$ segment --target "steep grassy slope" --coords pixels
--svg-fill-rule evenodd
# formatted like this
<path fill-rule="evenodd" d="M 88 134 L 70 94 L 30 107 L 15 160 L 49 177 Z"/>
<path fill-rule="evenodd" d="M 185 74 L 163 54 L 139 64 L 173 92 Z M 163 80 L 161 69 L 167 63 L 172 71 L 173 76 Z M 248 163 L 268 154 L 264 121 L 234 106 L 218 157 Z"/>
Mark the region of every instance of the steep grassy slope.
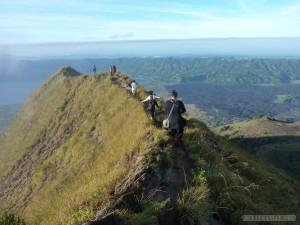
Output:
<path fill-rule="evenodd" d="M 271 166 L 252 156 L 242 152 L 222 138 L 216 136 L 204 125 L 195 119 L 187 117 L 189 124 L 184 134 L 183 147 L 173 147 L 165 131 L 151 123 L 139 100 L 147 95 L 140 87 L 136 98 L 126 91 L 126 85 L 132 81 L 120 73 L 116 79 L 110 79 L 106 74 L 101 74 L 97 77 L 90 77 L 82 75 L 70 68 L 62 68 L 32 95 L 20 112 L 14 124 L 7 131 L 0 141 L 1 157 L 0 212 L 6 210 L 17 213 L 29 224 L 77 224 L 83 221 L 99 219 L 111 212 L 135 225 L 142 224 L 179 224 L 183 225 L 200 224 L 205 221 L 214 221 L 219 225 L 223 222 L 227 224 L 242 224 L 241 216 L 245 214 L 298 214 L 296 208 L 299 196 L 299 184 Z"/>
<path fill-rule="evenodd" d="M 37 136 L 48 126 L 50 122 L 57 113 L 57 109 L 63 104 L 64 98 L 63 98 L 67 93 L 67 89 L 65 85 L 65 78 L 61 75 L 62 71 L 61 70 L 47 81 L 36 91 L 33 94 L 21 110 L 18 115 L 12 126 L 5 132 L 3 140 L 1 143 L 0 151 L 3 159 L 0 165 L 0 178 L 9 170 L 11 165 L 15 163 L 16 159 L 29 150 L 32 144 L 36 142 L 38 138 Z M 76 72 L 70 70 L 71 73 L 77 74 Z"/>
<path fill-rule="evenodd" d="M 299 183 L 288 177 L 283 173 L 261 159 L 248 154 L 242 149 L 222 138 L 214 135 L 205 127 L 200 123 L 195 121 L 190 128 L 186 131 L 186 141 L 190 154 L 194 155 L 199 168 L 204 170 L 203 176 L 205 178 L 210 189 L 210 197 L 219 210 L 226 218 L 228 224 L 249 224 L 241 221 L 242 215 L 260 215 L 265 214 L 274 215 L 282 213 L 285 214 L 299 214 L 296 207 L 299 201 Z M 274 224 L 272 223 L 255 223 L 250 224 Z M 289 224 L 281 222 L 280 224 Z"/>
<path fill-rule="evenodd" d="M 130 168 L 127 163 L 131 160 L 129 156 L 137 152 L 142 156 L 143 152 L 153 144 L 153 127 L 149 126 L 147 118 L 140 104 L 116 86 L 112 85 L 109 78 L 98 78 L 81 76 L 74 78 L 67 75 L 79 75 L 70 68 L 65 68 L 59 71 L 38 90 L 30 98 L 20 112 L 15 122 L 5 135 L 4 139 L 1 143 L 1 176 L 14 166 L 2 183 L 1 196 L 2 208 L 8 205 L 12 210 L 21 212 L 29 223 L 36 223 L 43 224 L 51 220 L 51 224 L 64 224 L 84 218 L 88 219 L 92 210 L 103 205 L 109 206 L 110 200 L 109 194 L 118 180 L 126 175 Z M 79 206 L 88 206 L 88 209 L 81 210 Z"/>

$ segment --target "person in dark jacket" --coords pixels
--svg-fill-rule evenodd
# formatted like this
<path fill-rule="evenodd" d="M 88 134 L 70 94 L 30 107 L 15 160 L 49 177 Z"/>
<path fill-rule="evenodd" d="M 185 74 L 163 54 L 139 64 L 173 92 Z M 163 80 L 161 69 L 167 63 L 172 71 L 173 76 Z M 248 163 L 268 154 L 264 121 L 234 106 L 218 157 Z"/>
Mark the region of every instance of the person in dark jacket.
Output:
<path fill-rule="evenodd" d="M 169 133 L 173 138 L 174 143 L 177 144 L 179 139 L 181 139 L 183 135 L 184 126 L 186 126 L 186 121 L 181 115 L 181 114 L 186 112 L 185 106 L 184 105 L 182 101 L 178 100 L 177 99 L 178 95 L 176 91 L 174 89 L 171 94 L 170 100 L 166 101 L 165 108 L 165 112 L 168 117 L 169 114 L 169 126 L 168 131 Z M 173 106 L 173 111 L 172 109 Z"/>

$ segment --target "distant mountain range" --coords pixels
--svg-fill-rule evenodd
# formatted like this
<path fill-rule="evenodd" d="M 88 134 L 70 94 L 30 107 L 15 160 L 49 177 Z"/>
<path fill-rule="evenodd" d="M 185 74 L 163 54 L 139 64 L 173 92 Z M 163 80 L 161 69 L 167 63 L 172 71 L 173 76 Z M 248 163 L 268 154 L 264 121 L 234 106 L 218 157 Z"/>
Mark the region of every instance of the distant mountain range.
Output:
<path fill-rule="evenodd" d="M 20 79 L 24 80 L 35 79 L 46 79 L 58 66 L 71 65 L 82 72 L 92 74 L 93 65 L 96 65 L 98 71 L 108 71 L 110 65 L 116 65 L 119 70 L 127 73 L 134 77 L 151 80 L 155 82 L 163 81 L 172 84 L 181 82 L 185 83 L 197 81 L 203 81 L 208 83 L 227 84 L 271 84 L 288 83 L 300 79 L 300 59 L 286 59 L 240 58 L 227 58 L 179 57 L 157 57 L 148 57 L 144 58 L 138 57 L 132 58 L 117 58 L 111 59 L 107 58 L 73 59 L 58 59 L 26 60 L 18 61 L 4 66 L 8 67 L 1 71 L 0 80 L 7 80 Z"/>
<path fill-rule="evenodd" d="M 162 96 L 167 97 L 170 90 L 175 89 L 180 90 L 180 96 L 190 104 L 193 104 L 210 117 L 215 117 L 214 121 L 210 119 L 209 125 L 213 126 L 223 124 L 230 123 L 234 120 L 248 119 L 257 114 L 263 114 L 273 117 L 278 117 L 297 121 L 300 117 L 298 108 L 300 103 L 296 101 L 300 96 L 298 85 L 300 78 L 300 59 L 286 59 L 227 57 L 212 58 L 200 57 L 134 57 L 132 58 L 119 58 L 59 59 L 25 60 L 13 62 L 8 61 L 0 75 L 0 104 L 23 103 L 28 96 L 58 68 L 65 65 L 69 65 L 85 74 L 92 74 L 93 65 L 97 67 L 98 72 L 108 71 L 110 65 L 116 65 L 118 70 L 126 73 L 140 84 Z M 288 96 L 294 99 L 281 99 Z M 259 84 L 261 86 L 250 86 Z"/>

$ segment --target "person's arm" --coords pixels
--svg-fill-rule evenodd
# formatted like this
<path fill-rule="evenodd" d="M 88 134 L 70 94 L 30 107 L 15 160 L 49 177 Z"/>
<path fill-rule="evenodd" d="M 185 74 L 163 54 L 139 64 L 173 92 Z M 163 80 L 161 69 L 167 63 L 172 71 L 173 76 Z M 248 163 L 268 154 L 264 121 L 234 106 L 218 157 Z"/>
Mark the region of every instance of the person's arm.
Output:
<path fill-rule="evenodd" d="M 186 111 L 186 109 L 182 101 L 180 101 L 179 108 L 181 113 L 185 113 Z"/>
<path fill-rule="evenodd" d="M 149 100 L 150 98 L 150 96 L 149 96 L 144 100 L 140 102 L 145 102 Z"/>
<path fill-rule="evenodd" d="M 155 102 L 156 107 L 159 108 L 160 108 L 156 100 L 154 100 Z"/>

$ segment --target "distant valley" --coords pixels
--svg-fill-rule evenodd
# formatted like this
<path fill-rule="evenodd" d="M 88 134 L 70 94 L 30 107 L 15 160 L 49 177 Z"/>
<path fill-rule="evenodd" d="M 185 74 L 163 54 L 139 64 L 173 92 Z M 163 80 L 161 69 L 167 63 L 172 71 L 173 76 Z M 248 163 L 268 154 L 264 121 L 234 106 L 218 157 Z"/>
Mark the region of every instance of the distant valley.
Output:
<path fill-rule="evenodd" d="M 300 121 L 300 104 L 297 100 L 300 95 L 300 85 L 296 84 L 259 85 L 244 84 L 236 85 L 230 85 L 210 84 L 198 82 L 172 85 L 165 87 L 169 90 L 176 89 L 183 97 L 186 103 L 196 105 L 199 111 L 193 110 L 193 114 L 198 118 L 203 120 L 207 119 L 202 114 L 209 115 L 211 119 L 208 121 L 211 126 L 217 126 L 239 121 L 246 120 L 254 117 L 257 115 L 267 115 L 267 116 L 285 120 L 292 122 L 296 121 Z"/>

